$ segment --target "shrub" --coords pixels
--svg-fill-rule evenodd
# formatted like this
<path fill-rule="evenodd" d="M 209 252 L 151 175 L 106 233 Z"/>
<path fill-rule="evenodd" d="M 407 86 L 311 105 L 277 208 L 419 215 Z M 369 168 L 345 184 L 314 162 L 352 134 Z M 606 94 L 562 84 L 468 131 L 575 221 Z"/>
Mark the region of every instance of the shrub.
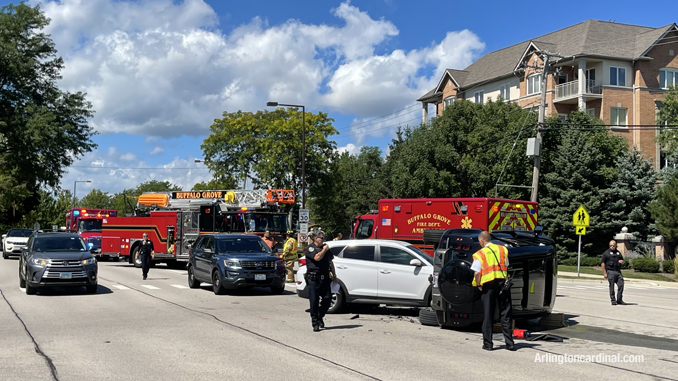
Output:
<path fill-rule="evenodd" d="M 596 257 L 582 256 L 581 262 L 581 266 L 601 266 L 602 256 Z"/>
<path fill-rule="evenodd" d="M 664 273 L 673 274 L 675 271 L 675 267 L 674 260 L 665 260 L 662 262 L 663 266 L 663 271 Z"/>
<path fill-rule="evenodd" d="M 632 268 L 632 262 L 633 258 L 625 258 L 625 259 L 621 266 L 621 269 L 627 270 Z"/>
<path fill-rule="evenodd" d="M 678 255 L 675 259 L 674 257 L 674 275 L 678 276 Z"/>
<path fill-rule="evenodd" d="M 632 266 L 634 270 L 639 272 L 658 273 L 660 265 L 656 259 L 652 258 L 644 258 L 643 257 L 639 258 L 633 259 Z"/>
<path fill-rule="evenodd" d="M 561 266 L 562 265 L 571 266 L 576 266 L 577 264 L 577 258 L 568 258 L 560 261 Z"/>

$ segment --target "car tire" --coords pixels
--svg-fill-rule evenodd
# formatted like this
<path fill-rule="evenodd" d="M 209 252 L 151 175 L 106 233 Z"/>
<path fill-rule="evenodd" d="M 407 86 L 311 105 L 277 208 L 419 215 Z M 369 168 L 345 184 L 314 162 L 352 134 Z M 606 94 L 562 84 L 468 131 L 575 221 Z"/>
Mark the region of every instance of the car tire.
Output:
<path fill-rule="evenodd" d="M 280 287 L 276 286 L 271 286 L 273 287 L 270 287 L 272 294 L 276 295 L 280 295 L 284 293 L 285 289 L 285 287 L 284 286 Z"/>
<path fill-rule="evenodd" d="M 26 281 L 24 277 L 22 276 L 21 271 L 20 269 L 19 271 L 19 282 L 20 288 L 25 288 L 26 286 Z"/>
<path fill-rule="evenodd" d="M 328 313 L 333 314 L 338 313 L 343 309 L 345 302 L 344 291 L 340 288 L 339 292 L 337 293 L 332 294 L 332 300 L 329 310 L 328 308 Z"/>
<path fill-rule="evenodd" d="M 26 283 L 25 288 L 25 293 L 28 295 L 32 295 L 36 294 L 37 288 L 38 287 L 33 287 L 29 285 L 31 284 Z"/>
<path fill-rule="evenodd" d="M 140 268 L 142 267 L 141 254 L 139 254 L 139 246 L 136 246 L 133 250 L 132 255 L 131 253 L 132 262 L 136 268 Z"/>
<path fill-rule="evenodd" d="M 226 289 L 223 286 L 221 276 L 218 270 L 214 270 L 212 275 L 212 279 L 213 291 L 215 295 L 223 295 L 226 293 Z"/>
<path fill-rule="evenodd" d="M 419 312 L 419 321 L 422 325 L 429 326 L 439 326 L 439 323 L 438 323 L 436 311 L 428 307 L 426 308 L 421 308 Z"/>
<path fill-rule="evenodd" d="M 90 285 L 86 286 L 86 292 L 90 294 L 94 294 L 97 292 L 98 288 L 98 284 L 93 284 L 95 285 Z"/>
<path fill-rule="evenodd" d="M 3 259 L 7 260 L 9 257 L 5 251 L 3 249 Z"/>
<path fill-rule="evenodd" d="M 193 266 L 189 266 L 188 271 L 188 284 L 189 288 L 195 289 L 200 287 L 200 281 L 195 278 L 194 272 L 194 268 Z"/>

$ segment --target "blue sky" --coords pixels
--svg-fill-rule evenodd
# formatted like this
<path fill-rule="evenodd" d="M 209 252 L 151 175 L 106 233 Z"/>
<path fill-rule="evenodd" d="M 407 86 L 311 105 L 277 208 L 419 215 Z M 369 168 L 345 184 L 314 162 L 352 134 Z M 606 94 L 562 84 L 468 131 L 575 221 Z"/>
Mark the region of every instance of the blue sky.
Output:
<path fill-rule="evenodd" d="M 75 163 L 63 180 L 63 187 L 70 190 L 74 180 L 92 180 L 92 184 L 79 184 L 79 197 L 92 187 L 113 193 L 151 179 L 167 180 L 188 188 L 196 182 L 209 179 L 209 172 L 194 159 L 201 157 L 200 145 L 209 132 L 209 125 L 225 111 L 265 109 L 266 100 L 305 104 L 308 111 L 328 111 L 341 135 L 334 138 L 340 148 L 355 153 L 363 144 L 386 148 L 398 124 L 416 124 L 422 115 L 414 100 L 434 86 L 445 68 L 463 68 L 486 53 L 590 19 L 659 27 L 678 21 L 673 2 L 654 2 L 650 12 L 638 12 L 637 2 L 572 1 L 561 5 L 540 2 L 452 1 L 434 3 L 392 0 L 315 1 L 119 0 L 32 0 L 40 4 L 52 21 L 49 29 L 66 64 L 62 88 L 85 91 L 97 110 L 92 124 L 100 133 L 94 138 L 100 148 Z"/>

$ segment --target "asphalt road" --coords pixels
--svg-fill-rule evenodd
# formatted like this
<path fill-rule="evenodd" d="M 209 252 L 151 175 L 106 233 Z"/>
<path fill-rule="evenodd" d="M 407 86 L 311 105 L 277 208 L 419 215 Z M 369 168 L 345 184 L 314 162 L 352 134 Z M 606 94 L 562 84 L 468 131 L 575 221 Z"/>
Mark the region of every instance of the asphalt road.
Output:
<path fill-rule="evenodd" d="M 185 271 L 167 269 L 162 265 L 152 268 L 147 281 L 141 281 L 141 271 L 125 263 L 100 262 L 100 286 L 97 294 L 89 295 L 83 290 L 45 290 L 34 296 L 26 295 L 18 285 L 18 260 L 0 261 L 0 380 L 267 380 L 320 378 L 326 380 L 416 380 L 471 379 L 514 380 L 519 379 L 678 380 L 678 288 L 640 287 L 627 286 L 626 300 L 638 305 L 610 307 L 607 295 L 600 282 L 560 281 L 556 309 L 565 313 L 570 327 L 549 331 L 570 338 L 563 343 L 518 341 L 518 352 L 511 352 L 500 349 L 490 352 L 481 350 L 481 335 L 473 330 L 455 331 L 423 326 L 417 322 L 417 310 L 406 308 L 360 309 L 326 317 L 327 330 L 313 334 L 307 312 L 308 301 L 297 297 L 292 286 L 284 295 L 272 295 L 265 289 L 242 291 L 224 296 L 215 296 L 207 285 L 197 290 L 187 288 Z M 643 361 L 632 363 L 557 363 L 558 355 L 600 355 L 644 355 Z"/>

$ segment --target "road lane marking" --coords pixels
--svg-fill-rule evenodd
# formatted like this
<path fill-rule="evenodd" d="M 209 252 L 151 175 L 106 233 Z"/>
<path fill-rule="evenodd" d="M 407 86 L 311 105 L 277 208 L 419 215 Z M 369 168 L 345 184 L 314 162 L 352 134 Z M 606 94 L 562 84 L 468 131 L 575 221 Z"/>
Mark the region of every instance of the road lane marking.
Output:
<path fill-rule="evenodd" d="M 160 288 L 150 285 L 141 285 L 142 287 L 153 290 L 157 290 Z"/>
<path fill-rule="evenodd" d="M 114 285 L 112 286 L 120 290 L 128 290 L 131 289 L 127 287 L 122 285 Z"/>
<path fill-rule="evenodd" d="M 170 285 L 173 287 L 180 289 L 185 289 L 189 288 L 189 287 L 182 285 Z"/>

